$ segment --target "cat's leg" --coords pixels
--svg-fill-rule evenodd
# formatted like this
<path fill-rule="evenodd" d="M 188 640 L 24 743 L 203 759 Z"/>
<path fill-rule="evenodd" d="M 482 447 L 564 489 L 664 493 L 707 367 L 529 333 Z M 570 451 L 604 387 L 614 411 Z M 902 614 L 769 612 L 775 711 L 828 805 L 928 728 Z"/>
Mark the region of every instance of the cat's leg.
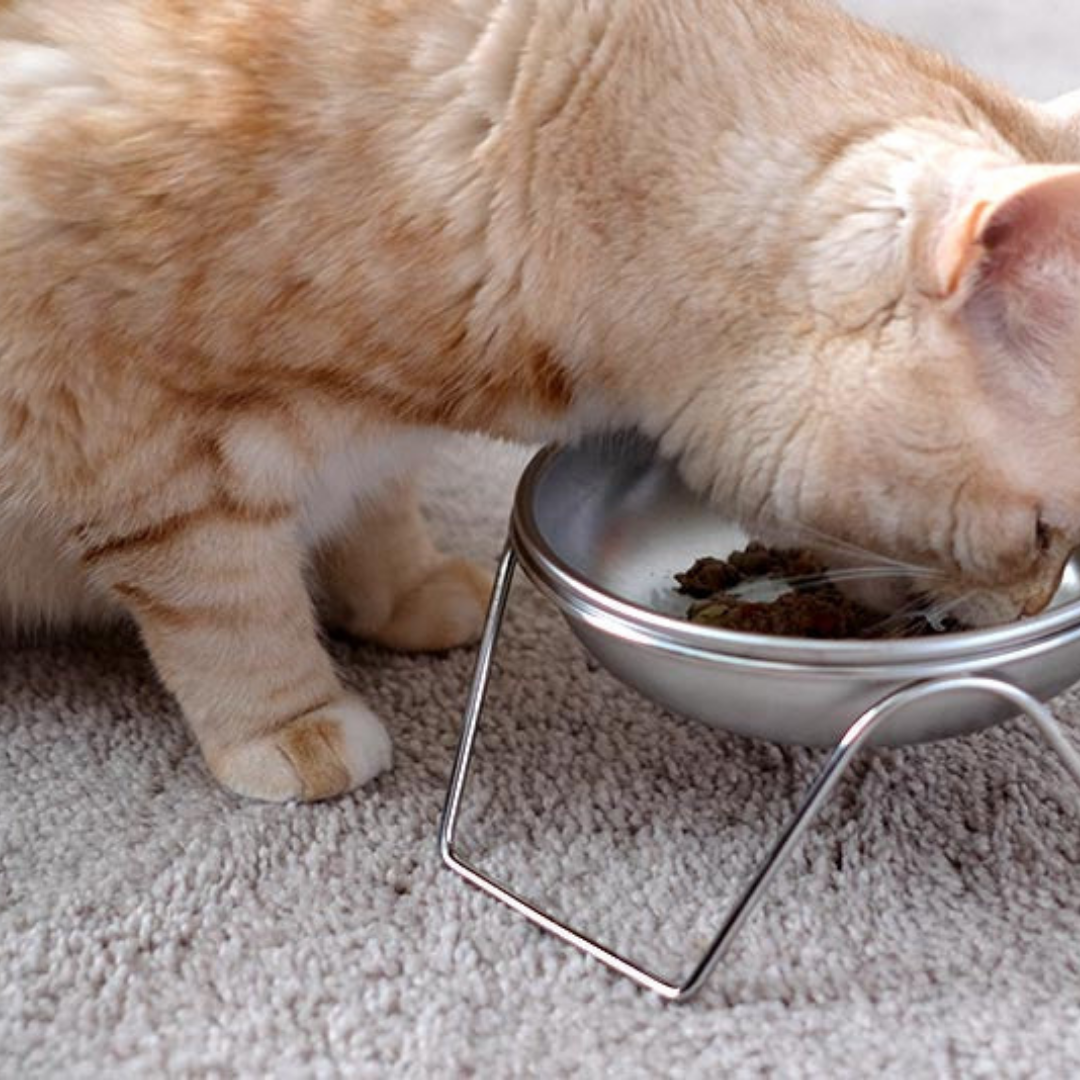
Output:
<path fill-rule="evenodd" d="M 403 651 L 441 651 L 473 643 L 479 638 L 492 585 L 492 573 L 471 562 L 444 555 L 433 545 L 412 483 L 399 483 L 389 486 L 376 501 L 359 503 L 353 519 L 337 538 L 317 554 L 316 566 L 324 616 L 329 624 L 360 638 Z"/>
<path fill-rule="evenodd" d="M 105 582 L 138 622 L 160 677 L 177 698 L 212 771 L 225 786 L 242 795 L 268 800 L 315 800 L 335 796 L 361 784 L 391 766 L 391 744 L 383 725 L 358 697 L 343 688 L 322 645 L 303 573 L 303 559 L 292 514 L 283 510 L 255 511 L 223 501 L 124 535 L 100 538 L 84 552 L 83 562 L 96 578 Z"/>
<path fill-rule="evenodd" d="M 93 589 L 77 559 L 61 541 L 62 529 L 51 524 L 46 517 L 5 504 L 0 499 L 0 635 L 41 630 L 59 630 L 72 625 L 102 624 L 120 619 L 120 610 L 104 590 Z"/>

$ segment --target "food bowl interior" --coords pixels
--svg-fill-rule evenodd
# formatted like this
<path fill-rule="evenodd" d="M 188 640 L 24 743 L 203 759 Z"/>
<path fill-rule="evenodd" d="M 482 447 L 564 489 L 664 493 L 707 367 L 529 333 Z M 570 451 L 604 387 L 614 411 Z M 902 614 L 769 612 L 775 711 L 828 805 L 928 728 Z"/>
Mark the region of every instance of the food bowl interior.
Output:
<path fill-rule="evenodd" d="M 689 602 L 675 587 L 674 576 L 707 554 L 724 557 L 751 539 L 715 509 L 689 492 L 674 467 L 659 458 L 650 442 L 630 436 L 614 436 L 543 452 L 528 469 L 519 487 L 512 531 L 515 549 L 528 575 L 560 607 L 578 638 L 611 673 L 672 711 L 738 733 L 779 742 L 834 746 L 860 715 L 896 691 L 917 682 L 979 674 L 1005 680 L 1046 702 L 1080 678 L 1080 565 L 1074 557 L 1051 608 L 1035 618 L 1007 626 L 922 638 L 839 642 L 754 635 L 693 625 L 685 620 Z M 1008 704 L 975 694 L 931 701 L 896 718 L 874 742 L 898 745 L 965 734 L 1009 718 Z"/>
<path fill-rule="evenodd" d="M 704 556 L 724 557 L 754 539 L 715 508 L 688 490 L 672 464 L 659 458 L 652 443 L 640 437 L 622 434 L 595 439 L 560 451 L 546 460 L 531 490 L 532 524 L 552 555 L 580 581 L 626 604 L 682 622 L 689 606 L 688 598 L 678 592 L 673 576 Z M 1080 558 L 1071 559 L 1058 592 L 1047 612 L 1025 624 L 1029 628 L 1080 602 Z M 871 645 L 878 660 L 882 649 L 906 650 L 928 646 L 927 656 L 943 639 L 883 641 Z M 965 638 L 995 633 L 991 630 L 942 637 Z M 712 634 L 733 640 L 748 636 L 712 630 Z M 819 647 L 833 652 L 839 643 L 829 642 Z M 860 649 L 858 645 L 843 643 L 845 649 Z"/>

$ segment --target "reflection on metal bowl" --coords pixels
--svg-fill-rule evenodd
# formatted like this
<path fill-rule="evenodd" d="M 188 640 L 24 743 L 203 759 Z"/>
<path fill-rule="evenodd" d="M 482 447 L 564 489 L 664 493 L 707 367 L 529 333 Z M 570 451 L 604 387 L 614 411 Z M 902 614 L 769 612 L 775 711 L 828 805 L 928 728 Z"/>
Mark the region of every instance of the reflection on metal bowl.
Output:
<path fill-rule="evenodd" d="M 668 709 L 739 734 L 784 743 L 834 747 L 857 717 L 895 690 L 920 681 L 964 675 L 984 675 L 1007 681 L 1045 702 L 1080 679 L 1080 565 L 1074 557 L 1052 606 L 1039 616 L 1006 626 L 923 639 L 835 642 L 750 635 L 691 625 L 682 617 L 687 603 L 673 588 L 673 576 L 703 554 L 722 554 L 743 546 L 749 538 L 720 513 L 687 491 L 673 466 L 659 459 L 648 441 L 622 436 L 588 441 L 572 448 L 546 450 L 531 463 L 519 486 L 512 522 L 512 541 L 519 560 L 533 582 L 556 603 L 583 644 L 614 675 Z M 967 734 L 1009 718 L 1009 704 L 983 695 L 960 693 L 903 709 L 878 736 L 878 743 L 901 745 Z"/>

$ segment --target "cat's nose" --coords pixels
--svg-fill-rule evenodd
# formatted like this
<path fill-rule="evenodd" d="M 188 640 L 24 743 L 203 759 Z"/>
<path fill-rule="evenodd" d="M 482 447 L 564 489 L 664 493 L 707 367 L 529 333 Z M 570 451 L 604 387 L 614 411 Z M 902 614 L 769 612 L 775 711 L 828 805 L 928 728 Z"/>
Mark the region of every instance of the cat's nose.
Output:
<path fill-rule="evenodd" d="M 1022 609 L 1023 616 L 1028 617 L 1040 614 L 1050 605 L 1060 588 L 1070 562 L 1076 549 L 1074 542 L 1068 538 L 1064 532 L 1053 530 L 1046 543 L 1045 565 L 1047 569 L 1038 582 Z"/>
<path fill-rule="evenodd" d="M 1037 616 L 1046 610 L 1049 606 L 1057 592 L 1057 588 L 1049 590 L 1041 590 L 1027 601 L 1021 610 L 1021 615 L 1026 618 Z"/>

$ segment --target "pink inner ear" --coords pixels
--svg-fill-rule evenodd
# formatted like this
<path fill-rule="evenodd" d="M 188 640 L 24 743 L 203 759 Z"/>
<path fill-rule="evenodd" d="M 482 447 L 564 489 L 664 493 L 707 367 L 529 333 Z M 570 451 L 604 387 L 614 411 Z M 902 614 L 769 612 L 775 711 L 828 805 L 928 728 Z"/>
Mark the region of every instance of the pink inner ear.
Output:
<path fill-rule="evenodd" d="M 989 180 L 987 187 L 969 210 L 966 225 L 970 237 L 963 252 L 952 295 L 962 300 L 962 316 L 985 347 L 1000 355 L 1030 363 L 1045 371 L 1054 370 L 1065 352 L 1073 353 L 1080 324 L 1080 168 L 1033 167 L 1003 170 Z"/>
<path fill-rule="evenodd" d="M 1014 276 L 1025 268 L 1065 255 L 1080 264 L 1080 166 L 1020 166 L 987 171 L 976 180 L 961 210 L 947 223 L 936 252 L 937 276 L 943 298 L 968 298 L 972 290 L 989 276 L 1000 279 Z"/>

